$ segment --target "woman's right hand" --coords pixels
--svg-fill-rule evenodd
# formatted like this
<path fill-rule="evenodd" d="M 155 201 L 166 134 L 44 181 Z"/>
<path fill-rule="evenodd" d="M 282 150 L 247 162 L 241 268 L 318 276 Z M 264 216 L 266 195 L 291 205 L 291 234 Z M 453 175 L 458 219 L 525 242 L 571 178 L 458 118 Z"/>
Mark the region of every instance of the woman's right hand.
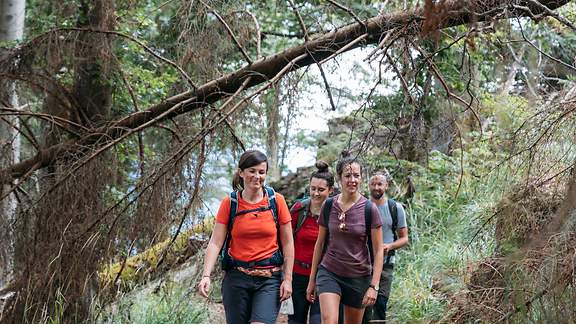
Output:
<path fill-rule="evenodd" d="M 198 290 L 201 295 L 206 298 L 208 298 L 208 294 L 210 289 L 211 280 L 210 277 L 206 276 L 203 276 L 198 286 Z"/>
<path fill-rule="evenodd" d="M 314 303 L 316 297 L 315 290 L 315 281 L 311 280 L 310 280 L 307 287 L 306 292 L 306 298 L 310 303 Z"/>

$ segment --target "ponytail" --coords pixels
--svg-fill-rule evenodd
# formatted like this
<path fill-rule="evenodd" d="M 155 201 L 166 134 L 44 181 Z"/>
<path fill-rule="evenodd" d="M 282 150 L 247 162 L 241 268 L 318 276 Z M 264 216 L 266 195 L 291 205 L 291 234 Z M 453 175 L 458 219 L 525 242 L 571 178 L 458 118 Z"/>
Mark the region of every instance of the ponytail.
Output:
<path fill-rule="evenodd" d="M 232 189 L 236 191 L 240 191 L 243 190 L 244 182 L 243 184 L 243 179 L 239 176 L 240 169 L 236 169 L 236 170 L 234 173 L 232 181 Z"/>

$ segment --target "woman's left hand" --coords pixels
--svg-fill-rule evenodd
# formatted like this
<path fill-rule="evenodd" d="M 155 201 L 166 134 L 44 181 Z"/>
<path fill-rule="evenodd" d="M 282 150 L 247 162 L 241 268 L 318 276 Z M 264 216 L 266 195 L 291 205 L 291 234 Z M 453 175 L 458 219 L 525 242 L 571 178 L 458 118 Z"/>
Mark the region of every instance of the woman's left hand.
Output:
<path fill-rule="evenodd" d="M 289 280 L 284 279 L 281 284 L 280 289 L 280 301 L 283 301 L 291 297 L 292 293 L 292 282 Z"/>
<path fill-rule="evenodd" d="M 377 296 L 377 292 L 374 288 L 370 287 L 369 287 L 366 292 L 363 299 L 362 304 L 365 306 L 372 306 L 375 304 Z"/>

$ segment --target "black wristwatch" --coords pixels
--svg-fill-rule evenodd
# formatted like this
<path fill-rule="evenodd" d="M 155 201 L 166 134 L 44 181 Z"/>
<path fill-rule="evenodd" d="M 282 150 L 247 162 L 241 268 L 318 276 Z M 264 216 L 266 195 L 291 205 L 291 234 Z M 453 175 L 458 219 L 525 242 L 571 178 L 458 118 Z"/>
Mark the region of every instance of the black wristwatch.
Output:
<path fill-rule="evenodd" d="M 375 285 L 371 284 L 370 283 L 369 288 L 373 288 L 377 293 L 379 290 L 379 285 Z"/>

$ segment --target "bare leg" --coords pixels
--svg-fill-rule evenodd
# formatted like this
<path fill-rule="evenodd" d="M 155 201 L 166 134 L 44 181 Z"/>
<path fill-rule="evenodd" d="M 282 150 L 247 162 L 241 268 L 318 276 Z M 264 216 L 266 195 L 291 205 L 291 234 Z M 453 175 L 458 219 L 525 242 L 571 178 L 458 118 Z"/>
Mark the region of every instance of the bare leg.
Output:
<path fill-rule="evenodd" d="M 362 321 L 363 316 L 365 309 L 366 308 L 356 308 L 345 305 L 344 306 L 344 323 L 347 324 L 360 324 Z"/>
<path fill-rule="evenodd" d="M 339 309 L 340 299 L 340 295 L 333 293 L 323 293 L 319 295 L 320 306 L 322 319 L 322 324 L 337 324 L 338 322 Z"/>

